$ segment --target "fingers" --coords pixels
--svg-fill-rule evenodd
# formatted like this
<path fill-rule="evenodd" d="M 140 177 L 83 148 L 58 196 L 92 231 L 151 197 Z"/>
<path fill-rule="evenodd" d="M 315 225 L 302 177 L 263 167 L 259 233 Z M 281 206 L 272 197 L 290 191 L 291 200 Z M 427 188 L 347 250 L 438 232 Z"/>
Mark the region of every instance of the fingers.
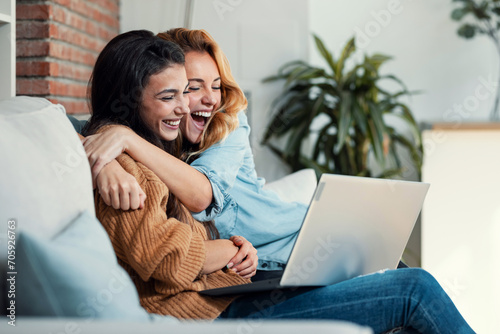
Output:
<path fill-rule="evenodd" d="M 97 177 L 97 185 L 100 194 L 106 204 L 113 207 L 115 209 L 128 210 L 132 209 L 133 210 L 144 207 L 146 195 L 136 179 L 128 173 L 116 162 L 111 162 L 101 171 Z"/>
<path fill-rule="evenodd" d="M 84 147 L 93 175 L 98 175 L 103 167 L 122 153 L 125 151 L 125 144 L 122 136 L 115 136 L 107 130 L 105 133 L 95 134 L 82 139 L 82 143 Z"/>
<path fill-rule="evenodd" d="M 129 210 L 135 210 L 144 207 L 144 203 L 147 196 L 137 183 L 137 186 L 132 189 L 127 185 L 114 186 L 110 186 L 100 192 L 101 196 L 106 204 L 113 207 L 114 209 Z"/>
<path fill-rule="evenodd" d="M 141 189 L 140 195 L 139 193 L 140 199 L 140 204 L 139 209 L 143 209 L 145 204 L 145 200 L 147 196 L 146 196 L 145 192 L 144 192 L 141 187 L 140 191 Z"/>
<path fill-rule="evenodd" d="M 133 187 L 130 191 L 129 195 L 130 209 L 135 210 L 141 208 L 143 208 L 146 196 L 144 192 L 137 183 L 137 187 Z"/>
<path fill-rule="evenodd" d="M 257 259 L 255 258 L 249 257 L 242 262 L 242 263 L 237 266 L 233 267 L 233 270 L 239 275 L 243 277 L 249 276 L 250 277 L 254 276 L 256 272 L 257 266 Z"/>
<path fill-rule="evenodd" d="M 247 255 L 250 249 L 251 245 L 248 241 L 242 237 L 238 236 L 233 236 L 228 240 L 231 240 L 235 246 L 239 247 L 239 249 L 236 255 L 230 260 L 228 264 L 228 268 L 232 268 L 233 266 L 242 262 L 243 260 Z"/>
<path fill-rule="evenodd" d="M 258 263 L 257 250 L 253 247 L 251 243 L 244 238 L 240 236 L 232 236 L 230 239 L 234 244 L 239 247 L 238 253 L 232 258 L 228 264 L 228 268 L 232 268 L 234 272 L 245 278 L 249 278 L 255 275 Z"/>
<path fill-rule="evenodd" d="M 111 205 L 114 209 L 118 209 L 117 210 L 121 208 L 120 194 L 117 188 L 113 187 L 111 187 L 110 190 L 110 195 Z"/>

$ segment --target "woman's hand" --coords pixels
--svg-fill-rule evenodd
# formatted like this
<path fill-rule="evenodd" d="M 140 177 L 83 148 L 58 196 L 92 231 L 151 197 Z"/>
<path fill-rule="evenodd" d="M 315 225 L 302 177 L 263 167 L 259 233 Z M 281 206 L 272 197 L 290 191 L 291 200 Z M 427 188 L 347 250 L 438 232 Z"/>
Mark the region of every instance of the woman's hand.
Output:
<path fill-rule="evenodd" d="M 239 236 L 233 236 L 228 240 L 231 240 L 235 246 L 237 246 L 239 249 L 237 253 L 229 262 L 227 266 L 230 270 L 231 269 L 244 278 L 249 278 L 255 275 L 256 273 L 258 261 L 257 251 L 250 242 L 243 237 Z"/>
<path fill-rule="evenodd" d="M 117 161 L 113 159 L 110 163 L 106 164 L 97 177 L 97 187 L 100 194 L 105 203 L 115 209 L 129 210 L 130 209 L 134 210 L 144 207 L 144 202 L 146 198 L 146 194 L 132 175 L 125 171 Z"/>
<path fill-rule="evenodd" d="M 96 179 L 103 167 L 112 161 L 127 149 L 129 141 L 129 137 L 136 134 L 132 130 L 127 127 L 119 125 L 111 125 L 103 127 L 104 130 L 95 135 L 91 135 L 81 140 L 88 158 L 92 173 L 92 177 L 95 183 Z"/>

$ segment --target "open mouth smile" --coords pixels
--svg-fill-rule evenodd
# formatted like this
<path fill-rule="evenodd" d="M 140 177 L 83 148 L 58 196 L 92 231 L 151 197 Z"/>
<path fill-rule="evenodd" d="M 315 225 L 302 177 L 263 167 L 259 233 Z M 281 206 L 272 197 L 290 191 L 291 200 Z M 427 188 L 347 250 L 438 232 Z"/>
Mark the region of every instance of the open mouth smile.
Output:
<path fill-rule="evenodd" d="M 207 111 L 199 111 L 191 113 L 191 117 L 195 126 L 198 130 L 203 131 L 204 128 L 208 120 L 211 116 L 213 112 Z"/>

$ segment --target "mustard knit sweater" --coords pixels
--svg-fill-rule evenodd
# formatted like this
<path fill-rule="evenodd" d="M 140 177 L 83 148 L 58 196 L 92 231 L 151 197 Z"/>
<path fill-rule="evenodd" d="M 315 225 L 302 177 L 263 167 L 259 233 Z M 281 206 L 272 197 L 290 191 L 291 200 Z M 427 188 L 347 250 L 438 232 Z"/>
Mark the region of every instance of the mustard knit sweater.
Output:
<path fill-rule="evenodd" d="M 174 218 L 169 218 L 165 212 L 169 193 L 168 188 L 152 171 L 126 154 L 122 154 L 117 159 L 123 168 L 135 177 L 147 196 L 143 209 L 124 211 L 106 205 L 96 191 L 96 214 L 109 235 L 119 262 L 131 276 L 137 288 L 142 306 L 149 312 L 177 317 L 183 319 L 214 319 L 232 302 L 233 298 L 209 297 L 200 295 L 197 291 L 206 289 L 246 283 L 250 282 L 229 271 L 220 270 L 208 275 L 201 274 L 205 259 L 205 250 L 204 241 L 208 238 L 203 225 L 193 219 L 188 212 L 189 222 L 181 222 Z"/>

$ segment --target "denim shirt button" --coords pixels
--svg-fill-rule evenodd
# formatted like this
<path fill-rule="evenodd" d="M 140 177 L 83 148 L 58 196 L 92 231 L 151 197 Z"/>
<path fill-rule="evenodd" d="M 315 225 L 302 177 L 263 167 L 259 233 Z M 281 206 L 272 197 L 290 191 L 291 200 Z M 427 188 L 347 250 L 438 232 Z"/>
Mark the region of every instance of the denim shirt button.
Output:
<path fill-rule="evenodd" d="M 265 268 L 269 265 L 267 263 L 263 263 L 262 266 L 262 268 Z"/>

